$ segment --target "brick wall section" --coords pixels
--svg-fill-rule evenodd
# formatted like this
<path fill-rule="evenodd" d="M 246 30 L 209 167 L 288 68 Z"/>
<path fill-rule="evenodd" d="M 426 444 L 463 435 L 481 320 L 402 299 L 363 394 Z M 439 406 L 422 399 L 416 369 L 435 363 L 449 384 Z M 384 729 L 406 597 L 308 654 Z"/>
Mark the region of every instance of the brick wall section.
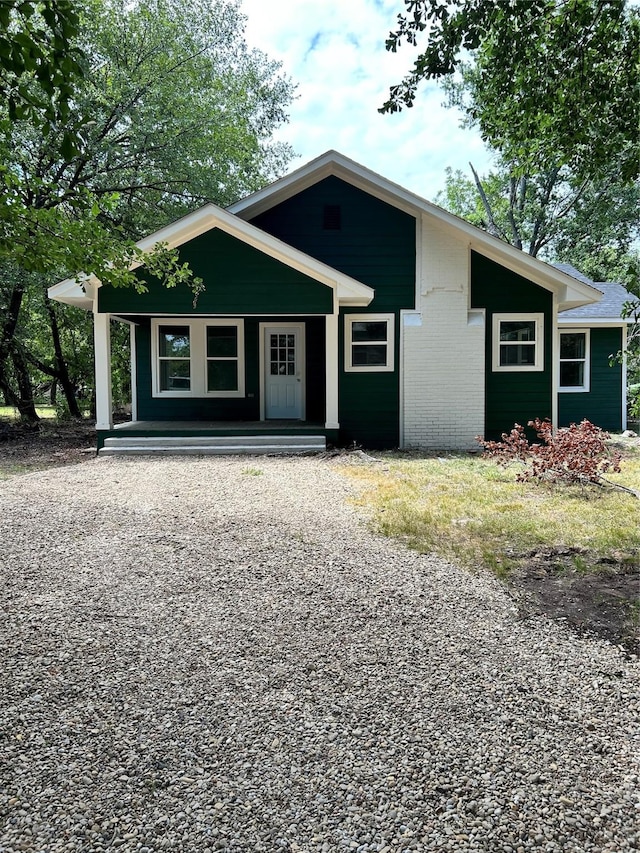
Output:
<path fill-rule="evenodd" d="M 404 325 L 402 331 L 403 360 L 404 444 L 406 448 L 466 450 L 478 448 L 474 437 L 484 432 L 484 352 L 485 328 L 479 314 L 469 315 L 470 252 L 467 245 L 431 223 L 425 217 L 421 229 L 422 240 L 417 307 L 422 325 Z"/>

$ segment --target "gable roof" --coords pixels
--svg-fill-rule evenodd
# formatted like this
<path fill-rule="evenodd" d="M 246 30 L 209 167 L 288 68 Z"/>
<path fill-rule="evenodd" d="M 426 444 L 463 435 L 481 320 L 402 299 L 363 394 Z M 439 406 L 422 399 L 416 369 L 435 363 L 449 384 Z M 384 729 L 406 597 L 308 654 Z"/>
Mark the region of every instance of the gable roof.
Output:
<path fill-rule="evenodd" d="M 170 248 L 175 248 L 209 231 L 217 228 L 290 267 L 333 289 L 340 305 L 364 307 L 370 303 L 375 295 L 373 289 L 277 239 L 249 223 L 213 204 L 208 204 L 137 242 L 137 247 L 147 253 L 158 243 L 164 243 Z M 98 277 L 83 275 L 67 279 L 48 289 L 50 298 L 92 311 L 96 291 L 100 284 Z M 131 269 L 139 267 L 141 263 L 133 263 Z"/>
<path fill-rule="evenodd" d="M 601 294 L 591 283 L 580 281 L 564 272 L 504 242 L 449 212 L 333 150 L 332 149 L 282 178 L 230 206 L 228 211 L 247 221 L 329 176 L 334 176 L 418 218 L 423 215 L 429 216 L 433 223 L 446 230 L 452 231 L 472 249 L 557 294 L 559 310 L 563 310 L 599 301 Z"/>

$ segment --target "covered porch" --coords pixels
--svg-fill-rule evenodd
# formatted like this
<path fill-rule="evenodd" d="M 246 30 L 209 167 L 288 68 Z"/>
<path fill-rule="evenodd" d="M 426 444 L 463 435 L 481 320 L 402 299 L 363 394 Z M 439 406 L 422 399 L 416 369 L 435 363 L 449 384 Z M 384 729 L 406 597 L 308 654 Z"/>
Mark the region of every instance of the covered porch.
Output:
<path fill-rule="evenodd" d="M 116 424 L 109 430 L 99 430 L 97 448 L 100 455 L 131 454 L 190 454 L 194 455 L 318 453 L 326 450 L 327 445 L 337 442 L 339 429 L 327 429 L 323 424 L 304 421 L 135 421 Z"/>

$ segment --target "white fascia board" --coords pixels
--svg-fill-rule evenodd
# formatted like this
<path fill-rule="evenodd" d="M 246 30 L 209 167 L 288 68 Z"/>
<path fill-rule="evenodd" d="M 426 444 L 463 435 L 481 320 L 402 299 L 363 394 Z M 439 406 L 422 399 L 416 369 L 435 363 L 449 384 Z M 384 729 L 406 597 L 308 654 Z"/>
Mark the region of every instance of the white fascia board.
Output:
<path fill-rule="evenodd" d="M 98 289 L 100 285 L 100 280 L 95 276 L 82 274 L 75 278 L 69 278 L 49 288 L 47 292 L 50 299 L 89 311 L 93 311 Z"/>
<path fill-rule="evenodd" d="M 559 314 L 558 321 L 558 325 L 565 327 L 583 328 L 594 327 L 601 327 L 618 328 L 634 324 L 634 320 L 631 318 L 569 318 L 564 319 Z"/>
<path fill-rule="evenodd" d="M 373 289 L 300 251 L 213 204 L 209 204 L 137 242 L 137 247 L 144 252 L 149 252 L 159 243 L 175 248 L 213 229 L 218 228 L 245 243 L 336 291 L 341 305 L 363 307 L 369 304 L 375 295 Z M 91 311 L 92 304 L 88 303 L 83 290 L 84 282 L 96 282 L 98 287 L 101 282 L 94 276 L 81 276 L 77 279 L 68 279 L 50 288 L 49 293 L 52 298 L 72 304 L 79 304 Z M 135 262 L 130 269 L 141 267 L 141 262 Z"/>
<path fill-rule="evenodd" d="M 435 224 L 454 231 L 457 237 L 465 239 L 470 248 L 533 281 L 556 295 L 560 310 L 598 302 L 602 294 L 595 288 L 585 284 L 487 233 L 456 216 L 335 151 L 329 151 L 261 190 L 227 208 L 230 212 L 244 219 L 254 217 L 327 177 L 333 175 L 395 207 L 417 217 L 422 213 L 431 217 Z"/>
<path fill-rule="evenodd" d="M 375 295 L 373 289 L 296 249 L 251 224 L 212 204 L 209 204 L 145 238 L 136 244 L 142 251 L 148 252 L 158 243 L 164 243 L 171 248 L 175 248 L 213 229 L 217 228 L 292 268 L 337 291 L 340 304 L 364 306 L 369 305 Z"/>

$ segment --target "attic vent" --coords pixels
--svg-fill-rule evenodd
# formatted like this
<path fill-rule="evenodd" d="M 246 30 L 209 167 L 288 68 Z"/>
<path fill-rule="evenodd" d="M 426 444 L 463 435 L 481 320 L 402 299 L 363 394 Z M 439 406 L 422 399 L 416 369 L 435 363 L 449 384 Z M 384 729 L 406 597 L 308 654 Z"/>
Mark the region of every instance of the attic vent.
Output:
<path fill-rule="evenodd" d="M 340 205 L 325 205 L 323 211 L 323 230 L 341 230 L 341 209 Z"/>

